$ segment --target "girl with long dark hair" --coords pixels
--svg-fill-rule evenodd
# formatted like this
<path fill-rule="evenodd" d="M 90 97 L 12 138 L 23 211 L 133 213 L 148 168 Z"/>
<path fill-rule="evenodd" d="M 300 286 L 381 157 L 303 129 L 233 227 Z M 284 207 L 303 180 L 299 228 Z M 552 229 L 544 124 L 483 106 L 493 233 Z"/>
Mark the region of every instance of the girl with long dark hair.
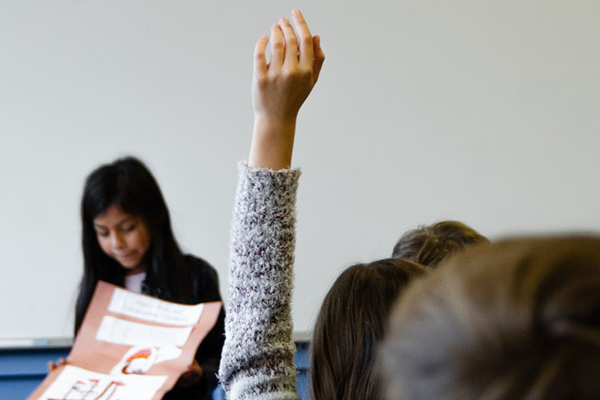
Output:
<path fill-rule="evenodd" d="M 146 166 L 136 158 L 127 157 L 99 167 L 90 174 L 86 181 L 81 205 L 82 235 L 84 269 L 76 305 L 75 334 L 79 330 L 98 280 L 105 281 L 132 291 L 179 303 L 192 304 L 220 300 L 217 271 L 203 259 L 182 253 L 173 233 L 168 209 L 158 184 Z M 215 373 L 217 369 L 223 344 L 224 316 L 222 312 L 215 326 L 201 344 L 197 353 L 194 364 L 178 383 L 163 399 L 203 399 L 216 385 Z"/>

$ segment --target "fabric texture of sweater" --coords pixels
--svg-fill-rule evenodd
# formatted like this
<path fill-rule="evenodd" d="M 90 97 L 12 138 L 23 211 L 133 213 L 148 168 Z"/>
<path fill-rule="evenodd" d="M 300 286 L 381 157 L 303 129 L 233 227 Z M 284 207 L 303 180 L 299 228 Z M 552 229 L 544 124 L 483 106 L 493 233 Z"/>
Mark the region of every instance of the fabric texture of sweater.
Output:
<path fill-rule="evenodd" d="M 299 399 L 296 390 L 295 347 L 292 336 L 291 303 L 295 241 L 295 210 L 296 194 L 300 170 L 282 170 L 252 169 L 240 163 L 238 182 L 231 233 L 229 280 L 229 294 L 225 325 L 226 335 L 219 372 L 219 377 L 229 400 L 278 400 Z"/>

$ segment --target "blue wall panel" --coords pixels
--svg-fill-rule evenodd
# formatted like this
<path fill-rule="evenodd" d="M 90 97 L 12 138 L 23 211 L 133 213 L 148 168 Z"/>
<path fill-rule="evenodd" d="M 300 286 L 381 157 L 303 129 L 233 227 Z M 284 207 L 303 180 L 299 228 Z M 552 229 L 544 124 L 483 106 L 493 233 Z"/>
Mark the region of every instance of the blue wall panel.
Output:
<path fill-rule="evenodd" d="M 55 361 L 61 358 L 66 358 L 70 350 L 69 347 L 48 348 L 39 347 L 34 348 L 12 349 L 0 349 L 0 400 L 23 400 L 40 384 L 47 374 L 47 365 L 49 361 Z M 298 373 L 298 391 L 303 400 L 309 400 L 309 352 L 307 343 L 297 343 L 297 350 L 296 361 Z M 218 387 L 212 395 L 215 400 L 224 400 L 223 391 Z"/>

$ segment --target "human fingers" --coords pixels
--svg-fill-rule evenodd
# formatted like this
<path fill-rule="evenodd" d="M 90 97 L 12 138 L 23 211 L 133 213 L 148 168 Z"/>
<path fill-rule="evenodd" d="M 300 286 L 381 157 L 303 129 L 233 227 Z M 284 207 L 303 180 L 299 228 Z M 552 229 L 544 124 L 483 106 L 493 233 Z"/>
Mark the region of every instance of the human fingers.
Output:
<path fill-rule="evenodd" d="M 317 81 L 323 64 L 325 59 L 325 55 L 321 47 L 320 40 L 320 36 L 316 34 L 313 38 L 314 57 L 313 64 L 313 78 L 315 83 Z"/>
<path fill-rule="evenodd" d="M 254 73 L 257 78 L 261 78 L 265 76 L 268 69 L 266 59 L 266 48 L 268 41 L 268 36 L 263 34 L 256 44 L 254 54 Z"/>
<path fill-rule="evenodd" d="M 294 67 L 298 62 L 298 39 L 294 30 L 288 19 L 282 18 L 279 23 L 281 27 L 283 33 L 285 44 L 284 66 Z"/>
<path fill-rule="evenodd" d="M 307 23 L 302 13 L 297 9 L 292 10 L 292 17 L 294 21 L 294 24 L 298 33 L 300 55 L 299 58 L 300 65 L 307 68 L 311 67 L 313 63 L 313 38 L 310 31 Z"/>
<path fill-rule="evenodd" d="M 47 364 L 48 371 L 51 372 L 58 368 L 66 365 L 67 364 L 67 360 L 63 358 L 59 358 L 56 362 L 50 361 Z"/>
<path fill-rule="evenodd" d="M 191 366 L 188 367 L 188 370 L 193 372 L 194 374 L 201 375 L 203 374 L 203 372 L 202 368 L 197 361 L 195 358 Z"/>
<path fill-rule="evenodd" d="M 195 385 L 199 382 L 203 375 L 203 371 L 199 364 L 194 359 L 194 363 L 188 367 L 187 371 L 184 372 L 180 377 L 176 385 L 180 387 L 187 387 Z"/>
<path fill-rule="evenodd" d="M 283 34 L 281 28 L 279 24 L 274 24 L 271 29 L 271 51 L 270 68 L 280 69 L 283 63 L 284 57 L 284 41 Z"/>

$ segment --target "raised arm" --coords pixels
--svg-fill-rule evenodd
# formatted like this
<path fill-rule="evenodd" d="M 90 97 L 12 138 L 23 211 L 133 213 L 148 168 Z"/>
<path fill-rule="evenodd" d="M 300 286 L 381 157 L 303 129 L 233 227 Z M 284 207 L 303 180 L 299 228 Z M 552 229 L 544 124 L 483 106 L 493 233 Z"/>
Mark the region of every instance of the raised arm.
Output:
<path fill-rule="evenodd" d="M 226 321 L 226 337 L 219 374 L 228 399 L 297 399 L 296 389 L 295 348 L 292 338 L 291 301 L 295 237 L 295 202 L 299 171 L 290 169 L 297 113 L 315 84 L 324 59 L 317 37 L 312 36 L 301 13 L 295 10 L 292 17 L 297 30 L 297 35 L 288 21 L 283 19 L 271 28 L 271 61 L 267 64 L 265 54 L 268 38 L 263 35 L 256 45 L 253 87 L 253 100 L 255 115 L 254 131 L 248 165 L 241 164 L 231 234 L 231 253 L 229 277 L 229 292 Z"/>

